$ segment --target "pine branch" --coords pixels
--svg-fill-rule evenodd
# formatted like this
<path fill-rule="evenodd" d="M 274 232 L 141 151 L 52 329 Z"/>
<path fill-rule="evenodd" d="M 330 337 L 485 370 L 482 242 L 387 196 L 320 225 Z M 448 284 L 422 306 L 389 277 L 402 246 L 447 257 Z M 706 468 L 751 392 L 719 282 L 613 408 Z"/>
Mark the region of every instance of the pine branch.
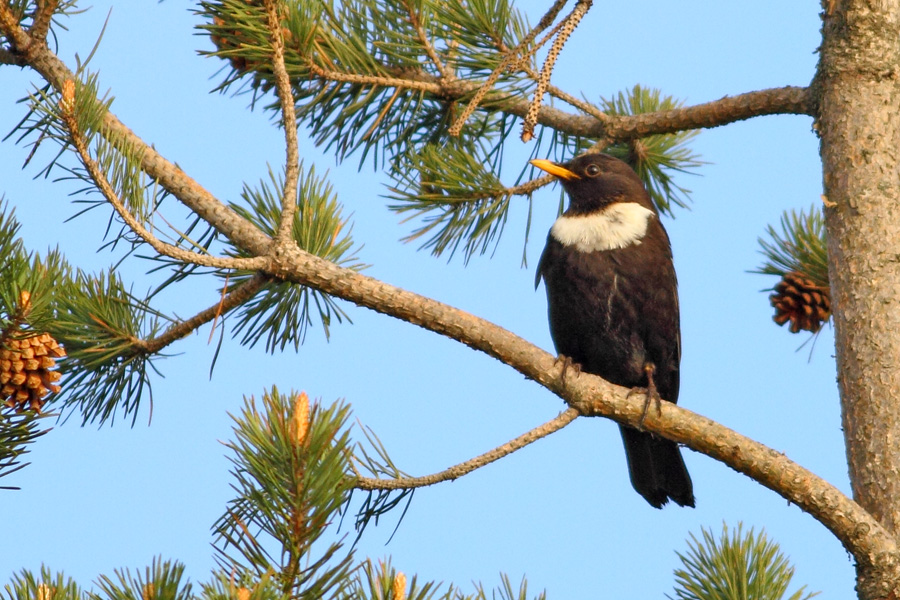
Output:
<path fill-rule="evenodd" d="M 122 600 L 162 598 L 169 600 L 190 600 L 194 598 L 192 594 L 192 584 L 184 578 L 184 565 L 178 562 L 164 561 L 160 558 L 154 558 L 150 567 L 145 568 L 143 575 L 139 573 L 134 575 L 128 570 L 115 570 L 115 579 L 104 575 L 100 576 L 97 582 L 100 589 L 110 600 Z"/>
<path fill-rule="evenodd" d="M 72 143 L 91 179 L 119 216 L 134 233 L 160 254 L 188 264 L 225 269 L 240 269 L 251 270 L 259 268 L 265 262 L 259 257 L 245 259 L 235 258 L 222 258 L 194 253 L 161 241 L 143 226 L 125 206 L 115 191 L 98 163 L 91 156 L 75 114 L 75 81 L 67 80 L 63 85 L 60 101 L 61 117 L 67 128 Z"/>
<path fill-rule="evenodd" d="M 829 278 L 825 223 L 821 209 L 815 205 L 807 212 L 785 211 L 782 216 L 780 234 L 771 224 L 767 228 L 768 239 L 758 238 L 762 253 L 765 257 L 764 264 L 750 272 L 777 276 L 781 279 L 771 288 L 774 293 L 768 298 L 775 309 L 774 321 L 779 325 L 790 323 L 789 329 L 793 334 L 804 330 L 815 334 L 831 317 L 831 291 Z"/>
<path fill-rule="evenodd" d="M 502 328 L 453 307 L 336 266 L 299 251 L 293 251 L 278 260 L 275 266 L 277 275 L 446 336 L 496 358 L 565 399 L 570 406 L 586 416 L 602 416 L 633 427 L 640 427 L 645 402 L 633 396 L 630 389 L 613 385 L 597 377 L 583 373 L 563 380 L 561 369 L 553 356 Z M 858 558 L 889 554 L 897 551 L 896 541 L 874 518 L 834 486 L 792 461 L 782 454 L 678 405 L 663 403 L 661 415 L 651 411 L 642 425 L 645 429 L 715 458 L 759 482 L 811 514 L 824 525 Z"/>
<path fill-rule="evenodd" d="M 276 243 L 285 244 L 289 239 L 297 205 L 296 201 L 300 168 L 297 131 L 297 122 L 290 82 L 284 60 L 284 41 L 281 24 L 280 5 L 276 0 L 265 0 L 267 23 L 271 37 L 272 57 L 272 67 L 275 79 L 276 88 L 281 108 L 286 147 L 286 163 L 284 187 L 282 194 L 282 207 L 281 224 L 275 236 Z"/>
<path fill-rule="evenodd" d="M 101 128 L 107 138 L 115 144 L 131 149 L 140 159 L 140 168 L 152 178 L 158 180 L 162 187 L 222 233 L 236 245 L 257 256 L 264 255 L 271 241 L 268 237 L 246 226 L 246 222 L 237 215 L 178 167 L 137 136 L 112 113 L 108 111 L 103 114 Z M 14 43 L 16 52 L 25 58 L 27 64 L 40 74 L 59 93 L 66 80 L 77 80 L 76 76 L 50 49 L 31 39 L 15 20 L 6 2 L 0 2 L 0 31 Z"/>
<path fill-rule="evenodd" d="M 311 403 L 305 393 L 280 394 L 275 387 L 258 402 L 249 397 L 240 415 L 233 418 L 235 439 L 226 444 L 232 453 L 235 498 L 215 525 L 217 558 L 226 570 L 259 579 L 270 577 L 286 598 L 322 598 L 340 594 L 349 584 L 353 550 L 345 547 L 342 541 L 323 542 L 322 537 L 336 518 L 349 493 L 351 482 L 344 476 L 348 470 L 349 436 L 346 424 L 349 408 L 339 403 L 327 408 Z"/>
<path fill-rule="evenodd" d="M 86 592 L 82 591 L 75 581 L 70 578 L 66 578 L 62 572 L 53 574 L 47 566 L 42 566 L 39 574 L 34 574 L 25 569 L 13 575 L 10 583 L 5 586 L 6 597 L 10 600 L 32 599 L 37 600 L 83 600 L 87 597 Z"/>
<path fill-rule="evenodd" d="M 520 449 L 565 427 L 577 418 L 579 414 L 575 409 L 569 408 L 550 421 L 525 433 L 510 441 L 490 451 L 440 472 L 425 476 L 417 477 L 406 477 L 390 479 L 358 477 L 355 483 L 356 489 L 369 491 L 374 490 L 408 490 L 432 485 L 445 481 L 452 481 L 469 473 L 494 462 Z"/>
<path fill-rule="evenodd" d="M 191 317 L 173 324 L 162 335 L 141 341 L 140 347 L 146 354 L 154 354 L 159 352 L 169 345 L 197 330 L 203 325 L 244 304 L 263 287 L 268 280 L 266 276 L 258 273 L 234 288 L 228 293 L 223 295 L 220 301 Z"/>
<path fill-rule="evenodd" d="M 463 125 L 474 112 L 508 66 L 518 59 L 520 52 L 528 47 L 539 33 L 551 25 L 565 4 L 567 0 L 554 0 L 553 4 L 539 21 L 537 25 L 521 40 L 515 49 L 505 55 L 490 75 L 478 88 L 466 107 L 447 132 L 454 137 L 460 135 Z"/>
<path fill-rule="evenodd" d="M 49 32 L 51 21 L 59 4 L 59 0 L 37 0 L 37 9 L 33 17 L 32 25 L 29 29 L 29 35 L 34 39 L 45 39 Z"/>
<path fill-rule="evenodd" d="M 465 596 L 456 588 L 452 584 L 447 587 L 446 591 L 442 590 L 442 585 L 431 582 L 420 583 L 416 576 L 412 576 L 408 582 L 405 573 L 396 570 L 391 564 L 390 559 L 376 563 L 367 558 L 356 571 L 351 587 L 335 600 L 476 600 L 471 596 Z"/>
<path fill-rule="evenodd" d="M 235 334 L 244 333 L 241 342 L 252 346 L 265 337 L 267 350 L 272 352 L 277 348 L 283 349 L 290 344 L 297 350 L 304 339 L 308 327 L 313 321 L 312 316 L 316 311 L 327 337 L 332 320 L 342 321 L 350 318 L 334 299 L 309 288 L 270 278 L 264 286 L 264 290 L 242 305 L 234 329 Z M 357 259 L 351 235 L 352 229 L 341 214 L 341 208 L 330 184 L 316 176 L 314 167 L 305 172 L 300 166 L 300 186 L 294 199 L 297 206 L 289 231 L 291 237 L 288 246 L 308 251 L 332 262 L 356 270 L 366 268 Z M 269 181 L 261 180 L 257 188 L 244 187 L 241 204 L 234 204 L 235 212 L 247 219 L 250 224 L 271 237 L 281 228 L 283 198 L 279 197 L 284 187 L 281 177 L 270 171 Z M 238 285 L 248 278 L 258 276 L 254 271 L 240 271 L 230 275 L 231 281 Z M 269 255 L 278 255 L 282 249 L 275 244 L 269 251 Z M 247 256 L 242 251 L 228 251 L 238 256 Z"/>
<path fill-rule="evenodd" d="M 825 289 L 829 287 L 827 252 L 825 236 L 824 217 L 820 208 L 814 205 L 807 211 L 785 211 L 781 218 L 781 233 L 771 225 L 767 227 L 767 239 L 759 238 L 762 253 L 765 257 L 764 264 L 751 272 L 782 277 L 789 272 L 798 272 L 811 280 L 817 285 Z"/>
<path fill-rule="evenodd" d="M 762 530 L 758 535 L 752 529 L 744 535 L 740 522 L 737 528 L 729 533 L 729 528 L 723 524 L 721 537 L 717 540 L 710 531 L 702 527 L 702 541 L 692 534 L 687 552 L 677 554 L 684 567 L 675 570 L 676 586 L 676 600 L 743 600 L 749 598 L 756 600 L 783 600 L 794 574 L 794 568 L 780 550 L 778 544 L 769 540 Z M 790 600 L 808 600 L 819 593 L 804 593 L 804 586 L 790 596 Z"/>
<path fill-rule="evenodd" d="M 95 277 L 79 271 L 76 277 L 69 277 L 57 282 L 56 316 L 48 325 L 48 330 L 65 344 L 68 358 L 61 366 L 65 376 L 63 389 L 60 398 L 66 406 L 79 409 L 84 422 L 113 420 L 118 410 L 127 415 L 132 414 L 134 420 L 145 392 L 149 392 L 152 413 L 152 393 L 150 389 L 149 372 L 154 369 L 153 360 L 158 357 L 144 352 L 145 339 L 158 333 L 161 315 L 128 291 L 114 269 Z"/>
<path fill-rule="evenodd" d="M 438 71 L 442 79 L 448 81 L 452 81 L 456 79 L 455 75 L 452 70 L 448 67 L 440 57 L 425 30 L 421 21 L 421 17 L 416 7 L 408 0 L 403 0 L 407 10 L 410 23 L 416 33 L 419 43 L 424 49 L 430 60 Z"/>
<path fill-rule="evenodd" d="M 586 134 L 590 137 L 607 137 L 615 141 L 639 138 L 649 135 L 673 133 L 686 130 L 717 127 L 760 116 L 779 114 L 815 115 L 815 102 L 811 90 L 807 87 L 787 86 L 743 93 L 735 96 L 726 96 L 718 100 L 692 106 L 632 116 L 621 116 L 611 119 L 603 129 L 603 136 Z"/>
<path fill-rule="evenodd" d="M 640 177 L 652 199 L 661 213 L 673 215 L 672 205 L 684 208 L 688 207 L 689 190 L 674 184 L 672 172 L 688 172 L 703 164 L 687 145 L 699 132 L 695 129 L 667 134 L 655 134 L 623 142 L 614 143 L 609 139 L 602 141 L 608 145 L 603 151 L 628 163 Z M 679 108 L 682 103 L 670 96 L 663 96 L 659 90 L 635 85 L 630 91 L 620 92 L 611 99 L 602 101 L 604 114 L 611 118 L 625 115 L 632 116 L 655 113 Z"/>
<path fill-rule="evenodd" d="M 671 132 L 686 128 L 711 127 L 764 114 L 789 113 L 810 114 L 813 109 L 808 88 L 783 88 L 749 93 L 697 106 L 632 116 L 619 116 L 602 123 L 593 117 L 572 115 L 551 107 L 542 107 L 538 122 L 568 135 L 625 140 L 638 136 Z M 256 256 L 265 255 L 270 241 L 267 236 L 246 227 L 240 218 L 170 162 L 166 160 L 118 121 L 109 111 L 102 120 L 110 138 L 128 144 L 139 153 L 142 169 L 188 207 L 206 220 L 239 247 Z M 449 86 L 428 74 L 420 74 L 411 79 L 388 80 L 389 83 L 429 92 L 451 101 L 476 88 L 476 83 L 458 81 Z M 50 50 L 33 44 L 28 47 L 35 57 L 28 62 L 56 87 L 61 86 L 63 79 L 73 76 Z M 527 112 L 529 102 L 497 92 L 499 105 L 511 114 L 523 117 Z M 363 76 L 358 82 L 375 84 L 374 80 Z M 347 82 L 358 77 L 347 75 Z"/>

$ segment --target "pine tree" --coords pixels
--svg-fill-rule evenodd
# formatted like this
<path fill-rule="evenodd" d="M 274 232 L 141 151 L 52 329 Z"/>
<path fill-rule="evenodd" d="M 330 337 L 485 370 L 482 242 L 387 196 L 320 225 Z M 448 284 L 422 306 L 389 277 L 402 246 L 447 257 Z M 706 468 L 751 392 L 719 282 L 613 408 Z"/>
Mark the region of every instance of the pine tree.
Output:
<path fill-rule="evenodd" d="M 321 538 L 353 490 L 366 496 L 355 518 L 357 531 L 408 502 L 414 489 L 465 475 L 571 423 L 580 416 L 603 416 L 656 433 L 724 462 L 810 513 L 838 538 L 856 560 L 860 598 L 888 598 L 900 585 L 896 527 L 900 520 L 893 490 L 900 486 L 896 402 L 900 345 L 893 322 L 895 224 L 890 215 L 900 189 L 897 161 L 900 37 L 900 8 L 895 1 L 872 6 L 857 0 L 825 1 L 819 66 L 810 86 L 761 90 L 693 106 L 639 85 L 594 103 L 551 85 L 555 63 L 593 3 L 555 0 L 534 26 L 505 0 L 466 2 L 387 0 L 225 0 L 200 2 L 196 13 L 225 68 L 218 90 L 246 92 L 284 131 L 285 166 L 244 187 L 239 201 L 224 202 L 119 121 L 88 60 L 68 67 L 51 48 L 54 30 L 78 17 L 76 1 L 0 0 L 0 68 L 26 67 L 42 78 L 13 137 L 21 143 L 54 150 L 41 175 L 62 172 L 97 206 L 111 209 L 111 244 L 124 246 L 128 260 L 146 261 L 161 278 L 142 294 L 114 267 L 96 274 L 73 267 L 56 251 L 42 256 L 25 248 L 10 206 L 0 209 L 0 379 L 5 407 L 0 424 L 0 477 L 21 466 L 21 454 L 43 433 L 41 413 L 56 410 L 98 424 L 135 417 L 150 395 L 154 372 L 180 339 L 227 316 L 237 342 L 251 347 L 264 339 L 267 352 L 299 348 L 311 327 L 328 328 L 349 318 L 339 299 L 415 324 L 490 355 L 560 396 L 569 405 L 558 417 L 491 451 L 432 476 L 410 477 L 398 468 L 373 432 L 358 446 L 349 441 L 347 405 L 310 403 L 305 394 L 270 390 L 236 417 L 231 450 L 235 497 L 214 527 L 221 569 L 199 596 L 249 598 L 302 597 L 443 598 L 484 597 L 405 578 L 388 563 L 356 562 L 351 543 Z M 437 255 L 471 260 L 494 249 L 511 215 L 550 181 L 524 166 L 511 173 L 502 160 L 511 144 L 531 143 L 534 155 L 566 158 L 587 151 L 610 153 L 632 164 L 664 215 L 688 205 L 689 193 L 673 176 L 703 164 L 688 145 L 697 130 L 770 114 L 812 115 L 821 140 L 826 192 L 822 210 L 784 214 L 781 234 L 771 227 L 761 243 L 766 260 L 757 272 L 778 276 L 771 298 L 777 323 L 814 333 L 833 316 L 854 499 L 777 452 L 673 404 L 645 420 L 642 400 L 594 376 L 568 377 L 556 358 L 484 319 L 367 276 L 348 216 L 324 176 L 303 162 L 297 128 L 304 127 L 317 145 L 391 177 L 389 208 L 416 225 L 407 239 Z M 179 564 L 159 559 L 141 575 L 123 571 L 99 583 L 109 598 L 194 597 Z M 84 597 L 76 584 L 48 571 L 38 576 L 25 571 L 6 588 L 10 597 Z M 213 282 L 220 300 L 186 318 L 169 312 L 161 298 L 191 281 Z M 182 223 L 163 222 L 163 202 L 184 207 Z M 499 597 L 529 597 L 525 580 L 518 591 L 504 578 Z"/>

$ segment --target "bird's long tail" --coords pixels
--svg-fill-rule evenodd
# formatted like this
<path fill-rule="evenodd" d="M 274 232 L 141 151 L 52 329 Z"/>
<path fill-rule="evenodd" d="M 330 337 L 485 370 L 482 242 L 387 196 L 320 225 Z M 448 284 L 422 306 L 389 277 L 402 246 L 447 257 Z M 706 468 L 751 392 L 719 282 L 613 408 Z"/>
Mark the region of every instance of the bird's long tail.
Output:
<path fill-rule="evenodd" d="M 675 442 L 627 427 L 620 427 L 625 447 L 631 482 L 635 490 L 655 508 L 662 508 L 670 499 L 680 506 L 694 507 L 695 503 L 691 479 L 684 463 L 679 447 Z"/>

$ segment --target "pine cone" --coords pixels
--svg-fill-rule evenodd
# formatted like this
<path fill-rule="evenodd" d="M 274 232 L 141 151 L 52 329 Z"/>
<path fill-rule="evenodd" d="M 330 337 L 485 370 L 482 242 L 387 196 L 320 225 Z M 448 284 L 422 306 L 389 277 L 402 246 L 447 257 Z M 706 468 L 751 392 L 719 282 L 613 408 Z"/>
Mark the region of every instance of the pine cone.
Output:
<path fill-rule="evenodd" d="M 25 338 L 8 340 L 4 348 L 0 349 L 0 402 L 5 402 L 6 407 L 14 407 L 21 411 L 27 408 L 40 412 L 44 402 L 44 397 L 51 393 L 59 392 L 61 388 L 56 383 L 61 377 L 59 371 L 55 370 L 56 364 L 55 358 L 66 357 L 65 351 L 51 335 L 45 333 Z"/>
<path fill-rule="evenodd" d="M 831 310 L 830 291 L 826 288 L 818 286 L 811 280 L 796 272 L 787 272 L 774 288 L 775 293 L 770 296 L 770 301 L 775 310 L 774 321 L 781 326 L 790 320 L 790 330 L 793 334 L 803 330 L 815 333 L 821 328 L 822 324 L 830 318 Z"/>

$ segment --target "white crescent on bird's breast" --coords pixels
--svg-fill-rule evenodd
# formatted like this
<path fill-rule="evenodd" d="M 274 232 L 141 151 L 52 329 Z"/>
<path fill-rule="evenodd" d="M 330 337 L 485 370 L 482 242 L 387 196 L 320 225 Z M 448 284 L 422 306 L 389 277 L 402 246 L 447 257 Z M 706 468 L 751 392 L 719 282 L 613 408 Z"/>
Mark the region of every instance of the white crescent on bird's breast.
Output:
<path fill-rule="evenodd" d="M 636 203 L 617 203 L 608 206 L 599 212 L 586 215 L 562 215 L 554 223 L 550 231 L 551 236 L 566 247 L 572 247 L 583 252 L 610 250 L 624 248 L 633 244 L 640 244 L 647 231 L 649 220 L 654 215 L 653 211 Z"/>

